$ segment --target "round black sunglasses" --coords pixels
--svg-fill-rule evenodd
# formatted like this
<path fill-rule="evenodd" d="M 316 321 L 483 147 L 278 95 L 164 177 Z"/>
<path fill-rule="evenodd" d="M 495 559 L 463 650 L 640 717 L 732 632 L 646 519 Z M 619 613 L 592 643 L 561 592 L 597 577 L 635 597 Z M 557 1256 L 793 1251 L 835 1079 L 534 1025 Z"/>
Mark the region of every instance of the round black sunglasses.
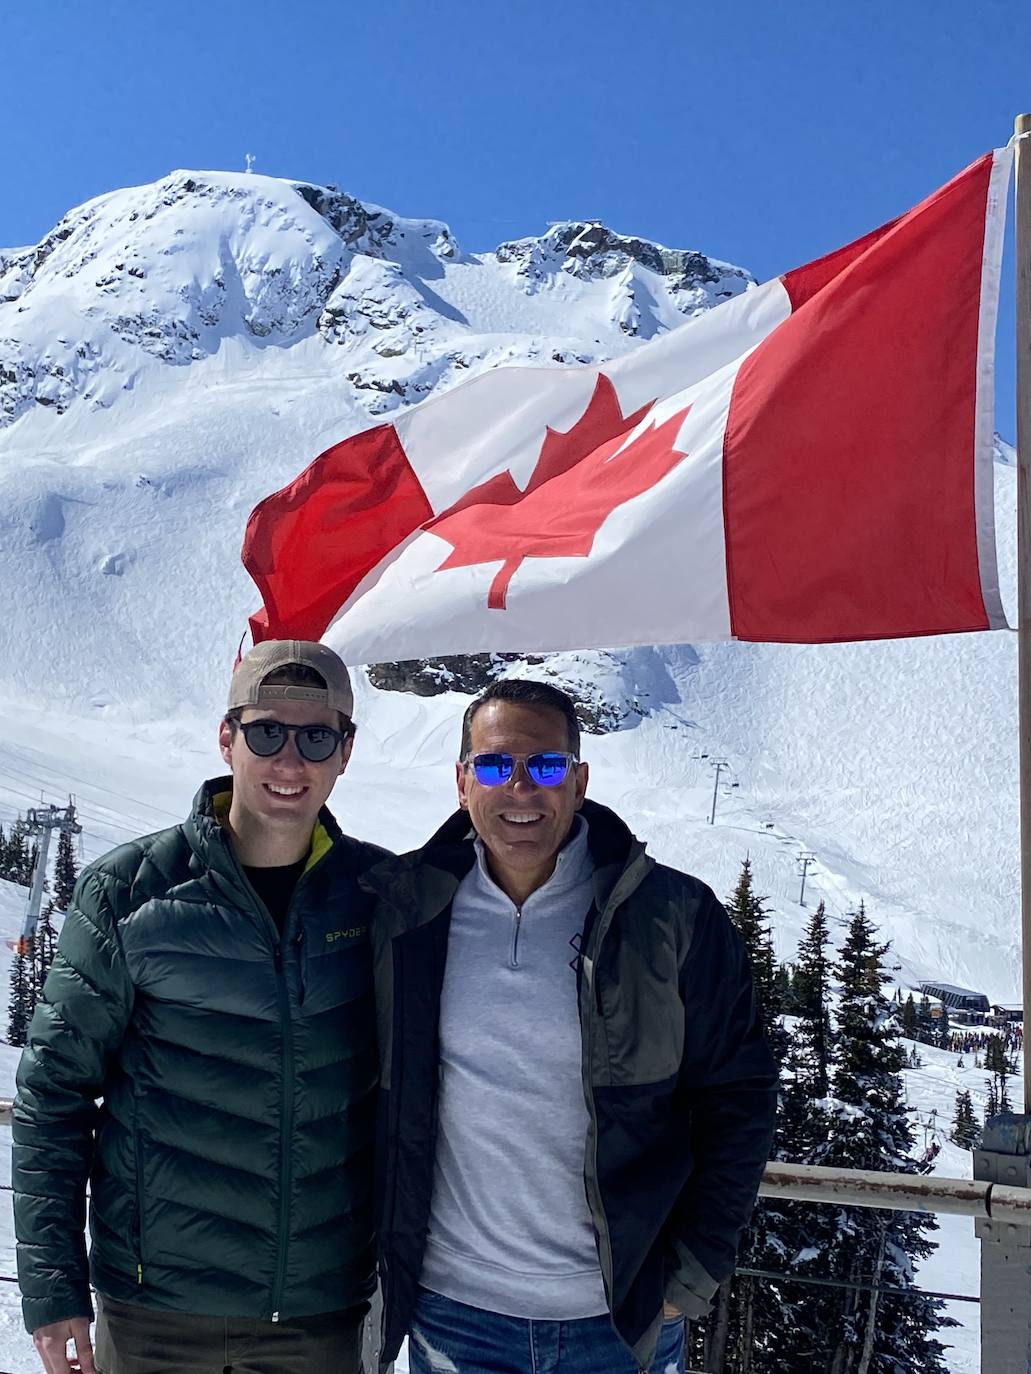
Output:
<path fill-rule="evenodd" d="M 230 717 L 231 723 L 240 729 L 251 752 L 260 757 L 270 757 L 279 753 L 285 746 L 289 735 L 293 733 L 300 756 L 309 762 L 323 762 L 331 758 L 339 746 L 353 734 L 353 727 L 344 732 L 320 724 L 292 725 L 269 718 L 246 722 Z"/>

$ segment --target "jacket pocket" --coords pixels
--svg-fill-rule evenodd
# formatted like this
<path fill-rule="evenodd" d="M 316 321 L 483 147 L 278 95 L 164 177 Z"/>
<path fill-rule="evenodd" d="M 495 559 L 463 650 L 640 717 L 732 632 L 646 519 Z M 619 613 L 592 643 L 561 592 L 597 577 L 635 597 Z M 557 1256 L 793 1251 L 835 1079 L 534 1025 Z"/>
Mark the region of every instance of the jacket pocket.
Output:
<path fill-rule="evenodd" d="M 607 1053 L 607 1077 L 602 1081 L 614 1086 L 641 1086 L 669 1081 L 678 1074 L 685 1048 L 685 1008 L 679 991 L 677 966 L 673 946 L 635 931 L 632 938 L 613 941 L 606 956 L 595 962 L 593 982 Z"/>

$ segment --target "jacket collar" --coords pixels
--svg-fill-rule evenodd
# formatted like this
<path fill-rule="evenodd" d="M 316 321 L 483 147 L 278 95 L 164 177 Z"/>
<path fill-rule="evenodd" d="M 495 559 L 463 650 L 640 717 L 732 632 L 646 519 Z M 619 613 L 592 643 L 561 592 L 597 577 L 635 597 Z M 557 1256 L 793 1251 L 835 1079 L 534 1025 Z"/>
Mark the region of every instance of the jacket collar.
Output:
<path fill-rule="evenodd" d="M 207 867 L 231 873 L 236 869 L 228 830 L 224 824 L 232 799 L 233 780 L 231 774 L 204 782 L 196 794 L 191 811 L 184 828 L 190 845 Z M 305 873 L 329 853 L 343 836 L 328 808 L 322 807 L 313 831 Z"/>
<path fill-rule="evenodd" d="M 427 923 L 449 906 L 461 882 L 475 862 L 474 833 L 466 811 L 459 810 L 451 815 L 424 846 L 401 856 L 384 860 L 362 875 L 361 886 L 383 900 L 390 914 L 384 913 L 384 929 L 388 937 Z M 645 848 L 613 810 L 586 799 L 580 813 L 587 825 L 589 850 L 594 864 L 595 901 L 601 912 L 619 887 L 622 896 L 636 887 L 655 862 L 645 852 Z"/>

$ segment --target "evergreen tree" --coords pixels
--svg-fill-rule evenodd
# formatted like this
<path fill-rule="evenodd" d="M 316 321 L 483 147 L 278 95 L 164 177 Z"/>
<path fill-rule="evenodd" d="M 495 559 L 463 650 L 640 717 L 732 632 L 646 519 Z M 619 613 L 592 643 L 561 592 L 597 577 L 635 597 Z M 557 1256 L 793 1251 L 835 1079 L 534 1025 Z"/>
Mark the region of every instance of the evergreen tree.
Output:
<path fill-rule="evenodd" d="M 779 995 L 782 984 L 776 964 L 769 921 L 763 898 L 756 896 L 750 860 L 745 858 L 737 885 L 726 906 L 728 914 L 742 937 L 753 973 L 757 1002 L 764 1031 L 778 1064 L 782 1062 L 787 1039 L 781 1020 L 782 1004 Z"/>
<path fill-rule="evenodd" d="M 810 1098 L 826 1098 L 828 1094 L 832 1043 L 832 1035 L 829 1005 L 829 933 L 825 904 L 821 901 L 810 919 L 798 952 L 795 977 L 797 1027 L 795 1032 L 799 1043 L 801 1063 L 799 1073 L 802 1085 Z"/>
<path fill-rule="evenodd" d="M 774 976 L 774 992 L 775 1002 L 782 1015 L 792 1013 L 794 1009 L 793 978 L 791 967 L 785 964 L 780 964 L 775 967 Z"/>
<path fill-rule="evenodd" d="M 1008 1113 L 1012 1112 L 1012 1105 L 1009 1097 L 1007 1080 L 1004 1075 L 999 1081 L 1000 1085 L 999 1094 L 998 1109 L 999 1113 Z"/>
<path fill-rule="evenodd" d="M 961 1148 L 968 1150 L 975 1149 L 980 1144 L 981 1132 L 975 1117 L 970 1092 L 966 1090 L 958 1090 L 956 1096 L 955 1113 L 951 1138 L 953 1142 Z"/>
<path fill-rule="evenodd" d="M 53 916 L 55 909 L 55 900 L 51 899 L 46 905 L 38 922 L 34 939 L 34 952 L 31 982 L 31 1006 L 33 1010 L 41 995 L 46 978 L 52 964 L 57 941 L 57 933 L 54 925 Z"/>
<path fill-rule="evenodd" d="M 831 1374 L 856 1374 L 861 1369 L 918 1371 L 922 1374 L 944 1374 L 943 1347 L 933 1333 L 949 1321 L 942 1314 L 940 1301 L 921 1295 L 914 1286 L 914 1266 L 935 1248 L 929 1236 L 938 1224 L 926 1214 L 884 1212 L 874 1209 L 846 1209 L 823 1257 L 826 1274 L 857 1284 L 854 1288 L 825 1291 L 823 1327 L 830 1343 L 827 1366 Z M 832 1115 L 824 1162 L 837 1167 L 914 1173 L 919 1167 L 912 1158 L 913 1138 L 904 1107 L 901 1072 L 905 1056 L 882 989 L 887 977 L 883 962 L 887 946 L 877 941 L 874 927 L 862 904 L 853 915 L 835 972 L 840 980 L 837 1062 L 831 1087 L 839 1105 Z M 882 1292 L 878 1285 L 910 1289 L 905 1296 Z"/>
<path fill-rule="evenodd" d="M 912 993 L 910 993 L 902 1007 L 900 1019 L 901 1023 L 901 1029 L 903 1036 L 909 1039 L 917 1040 L 918 1024 L 918 1016 Z"/>
<path fill-rule="evenodd" d="M 72 834 L 63 830 L 59 833 L 54 873 L 54 903 L 59 911 L 66 912 L 70 906 L 73 892 L 78 873 L 78 863 L 75 855 Z"/>
<path fill-rule="evenodd" d="M 823 1154 L 829 1125 L 828 1098 L 835 1042 L 830 1017 L 830 980 L 829 929 L 823 902 L 810 917 L 798 954 L 795 977 L 797 1019 L 790 1035 L 784 1067 L 774 1157 L 794 1163 L 817 1163 Z M 803 1355 L 806 1360 L 826 1344 L 824 1289 L 807 1285 L 768 1283 L 767 1306 L 772 1301 L 781 1316 L 766 1325 L 754 1351 L 753 1370 L 765 1374 L 797 1374 Z M 830 1245 L 838 1222 L 836 1210 L 814 1204 L 766 1200 L 767 1218 L 766 1253 L 753 1260 L 753 1267 L 792 1272 L 804 1277 L 822 1277 L 822 1255 Z"/>
<path fill-rule="evenodd" d="M 5 876 L 8 881 L 27 887 L 31 884 L 32 871 L 34 863 L 34 850 L 29 847 L 24 821 L 19 817 L 12 827 L 5 848 Z"/>
<path fill-rule="evenodd" d="M 1005 1051 L 1003 1037 L 993 1034 L 989 1039 L 984 1061 L 984 1066 L 990 1074 L 988 1082 L 988 1101 L 986 1107 L 986 1120 L 1002 1112 L 1008 1112 L 1012 1110 L 1008 1092 L 1007 1079 L 1011 1066 Z"/>
<path fill-rule="evenodd" d="M 769 1328 L 783 1318 L 782 1306 L 775 1291 L 768 1284 L 744 1277 L 721 1285 L 712 1315 L 707 1324 L 704 1351 L 706 1367 L 734 1369 L 735 1374 L 755 1374 L 770 1367 L 760 1359 Z M 763 899 L 756 894 L 750 860 L 746 857 L 736 886 L 727 903 L 728 914 L 741 935 L 751 965 L 761 1021 L 779 1070 L 783 1067 L 789 1039 L 782 1023 L 785 976 L 776 965 L 768 916 Z M 783 1219 L 783 1206 L 759 1202 L 739 1246 L 739 1264 L 743 1267 L 770 1267 L 784 1251 L 779 1229 Z"/>
<path fill-rule="evenodd" d="M 930 1001 L 925 993 L 921 998 L 917 1011 L 917 1039 L 925 1043 L 934 1044 L 934 1019 L 932 1015 Z"/>
<path fill-rule="evenodd" d="M 1009 1066 L 1002 1038 L 997 1035 L 989 1035 L 987 1041 L 987 1048 L 984 1062 L 984 1066 L 990 1073 L 1000 1076 L 1005 1076 L 1009 1071 Z"/>
<path fill-rule="evenodd" d="M 32 1010 L 31 985 L 32 977 L 33 943 L 30 939 L 24 946 L 21 942 L 16 948 L 11 967 L 9 1011 L 7 1042 L 13 1046 L 23 1047 L 26 1043 L 28 1027 Z"/>
<path fill-rule="evenodd" d="M 993 1076 L 985 1079 L 986 1093 L 985 1120 L 986 1122 L 998 1114 L 1000 1110 L 997 1081 Z"/>
<path fill-rule="evenodd" d="M 31 845 L 27 846 L 28 852 L 27 862 L 23 871 L 24 873 L 23 885 L 30 888 L 32 884 L 36 866 L 39 860 L 40 854 L 40 850 L 38 842 L 32 842 Z"/>
<path fill-rule="evenodd" d="M 937 1043 L 940 1048 L 948 1049 L 950 1045 L 951 1035 L 951 1026 L 948 1008 L 943 1002 L 941 1009 L 941 1013 L 937 1027 Z"/>

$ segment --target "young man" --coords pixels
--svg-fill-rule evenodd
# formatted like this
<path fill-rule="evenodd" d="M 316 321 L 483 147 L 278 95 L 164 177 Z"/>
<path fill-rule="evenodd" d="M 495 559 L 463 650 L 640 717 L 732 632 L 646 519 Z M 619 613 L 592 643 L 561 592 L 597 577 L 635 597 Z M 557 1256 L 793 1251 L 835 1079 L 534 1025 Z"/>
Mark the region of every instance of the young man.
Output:
<path fill-rule="evenodd" d="M 393 1358 L 407 1332 L 412 1374 L 453 1370 L 483 1374 L 626 1374 L 683 1369 L 684 1317 L 703 1315 L 718 1283 L 732 1271 L 738 1237 L 751 1212 L 772 1134 L 776 1074 L 754 1012 L 751 977 L 740 940 L 712 891 L 692 877 L 656 863 L 613 812 L 585 800 L 589 769 L 579 758 L 579 729 L 570 698 L 548 684 L 504 680 L 485 691 L 466 711 L 457 774 L 459 810 L 421 852 L 381 865 L 363 880 L 380 898 L 373 929 L 380 1042 L 382 1151 L 381 1278 L 384 1289 L 384 1361 Z"/>
<path fill-rule="evenodd" d="M 335 653 L 315 642 L 271 641 L 256 646 L 234 670 L 218 744 L 232 775 L 204 784 L 185 823 L 124 845 L 83 871 L 20 1065 L 14 1119 L 14 1186 L 19 1269 L 25 1319 L 48 1374 L 159 1374 L 315 1374 L 359 1371 L 361 1323 L 374 1282 L 372 1194 L 376 1059 L 369 937 L 369 897 L 357 886 L 360 873 L 384 852 L 343 835 L 324 804 L 351 754 L 353 697 L 346 669 Z M 96 1365 L 90 1345 L 90 1277 L 97 1291 Z M 89 1272 L 83 1236 L 87 1179 L 91 1187 Z"/>

